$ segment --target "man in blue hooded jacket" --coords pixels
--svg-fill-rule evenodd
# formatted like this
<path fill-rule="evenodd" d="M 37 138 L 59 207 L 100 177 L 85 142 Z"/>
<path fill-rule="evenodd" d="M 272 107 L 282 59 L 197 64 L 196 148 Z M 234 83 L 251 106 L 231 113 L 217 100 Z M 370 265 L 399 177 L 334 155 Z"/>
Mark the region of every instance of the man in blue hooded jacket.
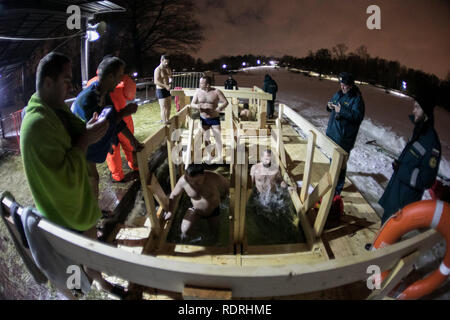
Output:
<path fill-rule="evenodd" d="M 441 155 L 441 145 L 437 134 L 434 128 L 434 118 L 433 109 L 435 105 L 432 95 L 418 95 L 414 103 L 413 114 L 409 116 L 415 126 L 411 140 L 406 145 L 399 158 L 393 162 L 394 172 L 384 193 L 378 203 L 384 208 L 384 213 L 382 219 L 382 225 L 395 213 L 407 205 L 421 200 L 425 190 L 431 188 L 435 181 L 437 176 Z"/>
<path fill-rule="evenodd" d="M 327 111 L 331 112 L 326 133 L 329 138 L 330 138 L 350 155 L 350 153 L 355 144 L 359 128 L 364 118 L 365 110 L 365 105 L 360 90 L 355 84 L 353 75 L 344 71 L 339 76 L 340 85 L 341 89 L 332 97 L 327 106 Z M 347 166 L 346 167 L 347 158 L 343 163 L 335 191 L 335 196 L 340 196 L 344 186 Z"/>

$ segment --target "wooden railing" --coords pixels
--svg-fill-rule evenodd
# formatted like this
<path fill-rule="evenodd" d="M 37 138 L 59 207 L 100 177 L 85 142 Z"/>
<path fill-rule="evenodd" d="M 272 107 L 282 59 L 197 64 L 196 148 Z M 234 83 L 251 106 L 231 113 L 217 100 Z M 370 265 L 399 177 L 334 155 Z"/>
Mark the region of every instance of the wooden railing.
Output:
<path fill-rule="evenodd" d="M 284 296 L 319 291 L 367 280 L 370 275 L 367 272 L 369 266 L 377 266 L 382 270 L 392 270 L 392 276 L 383 282 L 380 290 L 374 291 L 369 298 L 382 299 L 389 293 L 388 289 L 394 287 L 411 267 L 417 256 L 429 250 L 441 239 L 439 234 L 433 230 L 422 233 L 414 237 L 384 248 L 354 256 L 312 264 L 292 263 L 285 254 L 267 256 L 267 260 L 259 256 L 257 265 L 246 265 L 246 261 L 253 257 L 240 256 L 239 263 L 231 265 L 197 263 L 193 260 L 189 261 L 177 261 L 129 252 L 85 237 L 54 224 L 42 218 L 38 226 L 47 238 L 53 249 L 62 255 L 88 267 L 129 281 L 147 287 L 180 293 L 188 286 L 228 289 L 234 298 L 258 298 Z M 12 203 L 11 199 L 4 198 L 1 204 L 8 213 Z M 7 223 L 14 227 L 12 219 L 7 217 Z M 271 265 L 269 261 L 278 261 L 277 265 Z M 22 214 L 20 206 L 17 213 Z"/>
<path fill-rule="evenodd" d="M 174 148 L 179 148 L 183 141 L 172 141 L 172 134 L 178 129 L 184 128 L 187 135 L 187 150 L 185 164 L 192 162 L 195 137 L 195 127 L 199 120 L 191 118 L 188 105 L 192 94 L 188 92 L 176 92 L 182 104 L 182 110 L 173 117 L 170 124 L 165 126 L 144 141 L 145 148 L 137 154 L 141 183 L 147 214 L 151 224 L 151 230 L 142 254 L 131 253 L 109 245 L 88 239 L 43 219 L 38 224 L 55 250 L 93 269 L 117 276 L 136 284 L 158 289 L 182 293 L 187 286 L 229 289 L 233 298 L 273 297 L 319 291 L 368 279 L 367 266 L 376 265 L 382 270 L 395 269 L 392 276 L 381 286 L 384 290 L 376 292 L 371 298 L 384 298 L 391 287 L 399 282 L 419 254 L 428 250 L 439 241 L 440 237 L 435 231 L 429 231 L 386 248 L 353 256 L 326 261 L 320 260 L 310 264 L 302 263 L 304 255 L 318 243 L 331 205 L 338 176 L 346 153 L 332 141 L 289 107 L 280 104 L 279 115 L 268 137 L 272 142 L 278 163 L 286 182 L 290 185 L 295 185 L 287 169 L 289 164 L 283 139 L 284 117 L 309 135 L 301 190 L 290 190 L 290 194 L 305 234 L 308 247 L 300 252 L 291 249 L 296 246 L 288 245 L 273 254 L 246 255 L 242 248 L 245 237 L 245 209 L 249 194 L 248 174 L 249 170 L 249 160 L 242 125 L 237 118 L 236 107 L 230 106 L 231 112 L 226 121 L 232 132 L 230 143 L 235 161 L 229 165 L 232 174 L 230 210 L 231 221 L 230 238 L 234 252 L 227 247 L 222 257 L 202 247 L 196 247 L 199 253 L 187 255 L 181 260 L 173 260 L 169 253 L 163 259 L 158 249 L 163 247 L 173 219 L 168 222 L 161 220 L 161 212 L 168 207 L 168 200 L 154 174 L 148 167 L 148 159 L 162 144 L 167 143 L 169 162 L 170 185 L 173 191 L 177 178 L 183 174 L 184 166 L 180 165 L 177 170 L 172 158 Z M 310 195 L 307 191 L 314 171 L 314 153 L 319 151 L 331 158 L 330 168 L 321 178 Z M 268 97 L 255 88 L 241 91 L 243 96 L 250 97 L 257 106 Z M 314 225 L 309 223 L 306 213 L 322 196 L 322 203 Z M 241 98 L 239 90 L 225 94 L 229 98 Z M 199 263 L 198 258 L 204 255 L 210 258 L 211 263 Z M 11 199 L 3 199 L 2 205 L 9 211 Z M 258 124 L 255 129 L 257 133 L 269 127 Z M 155 199 L 160 205 L 156 211 Z"/>

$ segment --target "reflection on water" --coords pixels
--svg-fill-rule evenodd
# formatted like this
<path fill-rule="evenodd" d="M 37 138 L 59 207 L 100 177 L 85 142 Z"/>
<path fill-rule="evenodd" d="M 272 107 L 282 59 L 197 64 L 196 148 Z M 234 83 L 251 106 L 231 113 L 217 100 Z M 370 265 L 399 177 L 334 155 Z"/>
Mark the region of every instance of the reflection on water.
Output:
<path fill-rule="evenodd" d="M 258 194 L 255 190 L 252 194 L 248 202 L 246 210 L 246 220 L 247 242 L 250 245 L 268 245 L 277 244 L 300 243 L 306 242 L 302 229 L 297 226 L 298 219 L 287 189 L 279 187 L 273 192 L 269 192 L 262 194 Z"/>

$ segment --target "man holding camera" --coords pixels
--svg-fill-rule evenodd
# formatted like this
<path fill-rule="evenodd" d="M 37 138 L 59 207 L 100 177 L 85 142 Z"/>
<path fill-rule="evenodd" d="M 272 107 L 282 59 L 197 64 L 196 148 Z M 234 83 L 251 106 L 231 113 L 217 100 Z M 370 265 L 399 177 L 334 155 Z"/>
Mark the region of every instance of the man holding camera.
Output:
<path fill-rule="evenodd" d="M 354 146 L 360 126 L 363 120 L 365 112 L 365 105 L 360 90 L 355 84 L 355 80 L 352 74 L 344 72 L 339 75 L 340 89 L 331 99 L 327 105 L 327 111 L 331 112 L 326 133 L 328 137 L 335 142 L 350 155 L 350 153 Z M 344 187 L 348 158 L 344 160 L 335 191 L 335 196 L 334 203 L 342 202 L 340 195 Z M 340 204 L 340 211 L 344 210 L 342 204 Z"/>

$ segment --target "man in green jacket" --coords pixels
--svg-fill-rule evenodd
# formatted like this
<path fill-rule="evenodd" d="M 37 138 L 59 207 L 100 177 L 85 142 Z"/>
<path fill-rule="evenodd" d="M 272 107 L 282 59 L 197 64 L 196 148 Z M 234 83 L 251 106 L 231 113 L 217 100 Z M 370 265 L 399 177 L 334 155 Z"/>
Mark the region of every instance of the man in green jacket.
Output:
<path fill-rule="evenodd" d="M 26 109 L 26 114 L 21 125 L 21 151 L 24 169 L 36 207 L 45 218 L 57 224 L 96 239 L 96 224 L 101 215 L 96 198 L 90 184 L 86 159 L 87 147 L 101 139 L 108 128 L 108 121 L 99 119 L 97 113 L 85 124 L 72 113 L 64 101 L 72 86 L 72 69 L 70 61 L 66 56 L 58 53 L 50 53 L 41 60 L 38 66 L 36 74 L 36 92 L 31 98 Z M 92 270 L 87 270 L 88 275 L 98 281 L 104 290 L 112 292 L 114 287 L 103 279 L 100 273 Z"/>

